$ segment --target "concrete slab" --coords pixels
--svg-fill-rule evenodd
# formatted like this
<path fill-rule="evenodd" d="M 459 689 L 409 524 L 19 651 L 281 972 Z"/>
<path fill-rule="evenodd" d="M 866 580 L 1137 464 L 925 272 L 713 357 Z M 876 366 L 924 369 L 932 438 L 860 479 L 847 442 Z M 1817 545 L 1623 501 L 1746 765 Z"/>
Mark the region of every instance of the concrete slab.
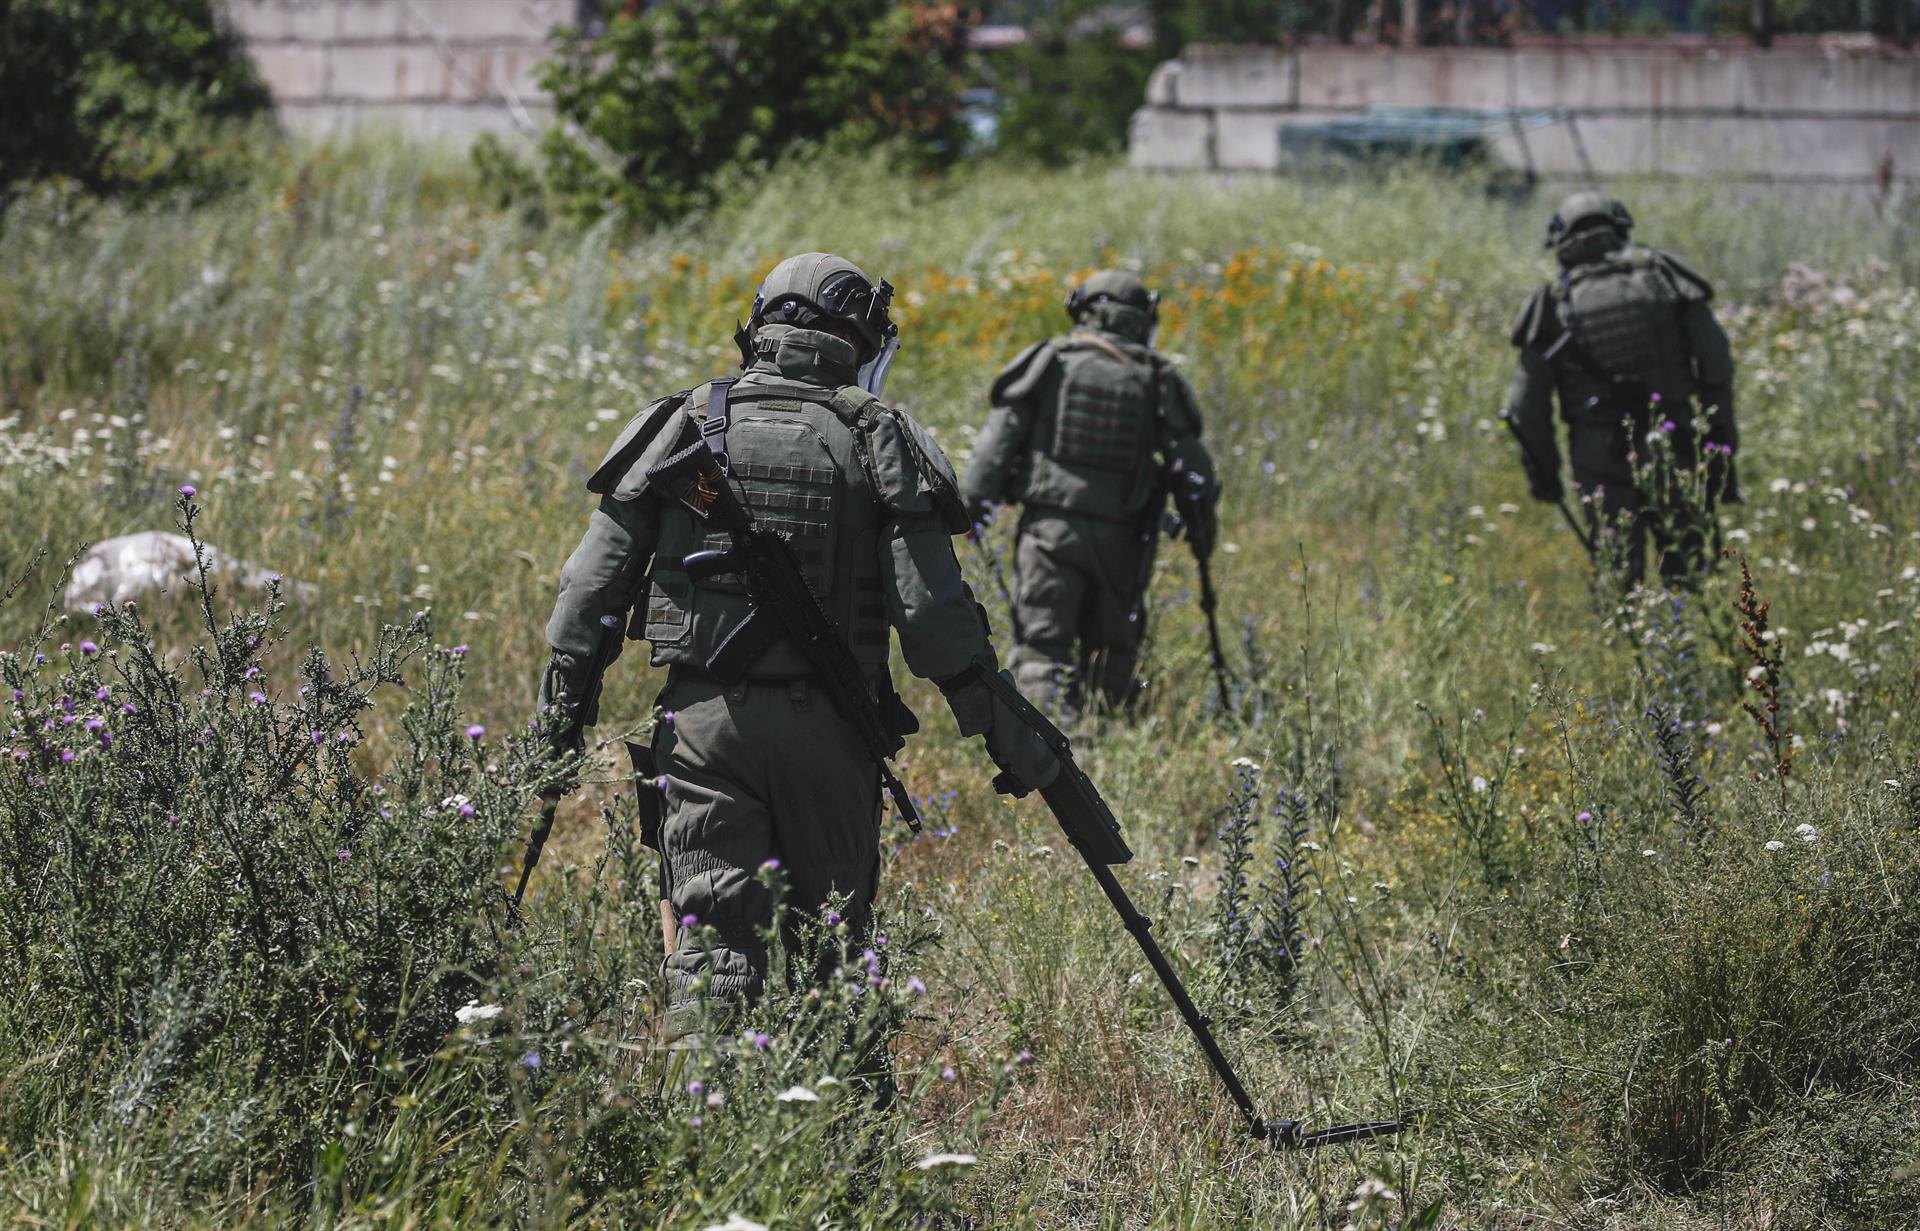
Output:
<path fill-rule="evenodd" d="M 1282 49 L 1269 47 L 1223 47 L 1202 45 L 1190 48 L 1183 56 L 1174 99 L 1181 107 L 1244 108 L 1289 106 L 1295 104 L 1296 56 Z"/>
<path fill-rule="evenodd" d="M 1148 80 L 1145 101 L 1148 106 L 1172 106 L 1178 103 L 1178 83 L 1184 67 L 1179 59 L 1166 60 L 1155 67 Z"/>
<path fill-rule="evenodd" d="M 410 51 L 393 44 L 363 44 L 359 45 L 337 45 L 328 49 L 331 98 L 339 101 L 382 102 L 395 99 L 401 80 L 401 60 Z"/>
<path fill-rule="evenodd" d="M 254 47 L 251 59 L 275 100 L 282 103 L 319 100 L 327 96 L 329 89 L 328 52 L 323 45 L 299 43 L 272 43 Z"/>
<path fill-rule="evenodd" d="M 1497 50 L 1431 49 L 1410 53 L 1388 49 L 1316 47 L 1299 52 L 1297 105 L 1304 108 L 1345 109 L 1379 106 L 1442 106 L 1476 108 L 1503 108 L 1511 105 L 1511 54 Z"/>
<path fill-rule="evenodd" d="M 1689 110 L 1734 111 L 1741 101 L 1741 76 L 1738 61 L 1710 49 L 1692 49 L 1685 53 L 1622 49 L 1617 51 L 1577 46 L 1573 48 L 1529 48 L 1514 54 L 1514 105 L 1524 109 L 1565 108 L 1579 110 Z"/>
<path fill-rule="evenodd" d="M 1277 108 L 1238 110 L 1217 115 L 1214 139 L 1214 165 L 1220 169 L 1273 171 L 1280 167 L 1279 133 L 1282 122 L 1300 117 L 1300 112 Z"/>
<path fill-rule="evenodd" d="M 1920 60 L 1913 58 L 1837 54 L 1823 58 L 1801 56 L 1788 59 L 1759 55 L 1744 57 L 1740 63 L 1741 101 L 1744 110 L 1763 112 L 1911 113 L 1920 108 Z"/>
<path fill-rule="evenodd" d="M 515 41 L 543 42 L 556 26 L 570 22 L 573 18 L 572 6 L 555 0 L 408 0 L 414 20 L 409 23 L 414 29 L 423 22 L 448 42 Z"/>
<path fill-rule="evenodd" d="M 1134 113 L 1130 124 L 1129 161 L 1132 166 L 1155 169 L 1198 169 L 1213 166 L 1214 118 L 1211 112 L 1145 107 Z"/>

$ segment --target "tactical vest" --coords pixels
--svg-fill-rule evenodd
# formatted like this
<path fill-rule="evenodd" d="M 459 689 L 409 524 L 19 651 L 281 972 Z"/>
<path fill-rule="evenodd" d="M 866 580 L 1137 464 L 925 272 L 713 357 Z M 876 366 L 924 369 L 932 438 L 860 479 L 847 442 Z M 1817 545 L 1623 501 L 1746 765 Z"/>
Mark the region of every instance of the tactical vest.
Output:
<path fill-rule="evenodd" d="M 1141 513 L 1151 492 L 1162 395 L 1160 361 L 1147 347 L 1082 332 L 1049 343 L 1056 357 L 1051 395 L 1038 398 L 1039 416 L 1033 428 L 1024 502 L 1031 506 L 1059 509 L 1105 519 L 1129 519 Z"/>
<path fill-rule="evenodd" d="M 1625 248 L 1606 259 L 1570 268 L 1556 288 L 1562 323 L 1589 363 L 1610 377 L 1631 379 L 1658 394 L 1669 415 L 1690 417 L 1695 380 L 1679 317 L 1684 301 L 1678 288 L 1651 249 Z M 1574 362 L 1559 365 L 1572 384 L 1583 386 L 1596 377 Z"/>
<path fill-rule="evenodd" d="M 759 526 L 778 531 L 793 544 L 808 580 L 865 671 L 875 674 L 887 660 L 889 620 L 883 596 L 878 540 L 883 515 L 861 456 L 866 437 L 864 419 L 878 402 L 858 388 L 828 389 L 753 373 L 732 388 L 726 444 L 728 468 Z M 731 546 L 725 532 L 709 529 L 677 502 L 662 502 L 658 544 L 650 574 L 644 631 L 656 666 L 701 667 L 751 606 L 740 578 L 728 574 L 695 584 L 681 564 L 689 554 Z M 783 679 L 810 675 L 811 667 L 799 651 L 784 640 L 761 657 L 748 672 L 752 678 Z M 696 424 L 705 418 L 704 393 L 696 391 L 685 408 Z"/>

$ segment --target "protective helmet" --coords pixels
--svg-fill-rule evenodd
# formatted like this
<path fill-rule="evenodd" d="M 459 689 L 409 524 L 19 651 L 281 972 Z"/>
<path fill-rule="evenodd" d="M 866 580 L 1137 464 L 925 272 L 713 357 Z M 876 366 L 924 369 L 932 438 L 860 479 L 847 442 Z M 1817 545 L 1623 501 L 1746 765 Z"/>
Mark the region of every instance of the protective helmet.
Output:
<path fill-rule="evenodd" d="M 812 252 L 786 258 L 773 268 L 758 289 L 748 322 L 736 335 L 744 356 L 750 358 L 753 335 L 764 324 L 785 324 L 803 328 L 816 327 L 829 320 L 850 326 L 857 339 L 861 365 L 872 365 L 897 342 L 898 328 L 887 313 L 894 288 L 884 280 L 875 282 L 853 263 L 829 253 Z"/>
<path fill-rule="evenodd" d="M 1631 231 L 1633 220 L 1625 205 L 1617 199 L 1597 191 L 1582 191 L 1565 198 L 1548 225 L 1545 246 L 1554 249 L 1569 237 L 1597 226 L 1610 226 L 1624 238 Z"/>
<path fill-rule="evenodd" d="M 1157 322 L 1158 293 L 1149 290 L 1141 278 L 1129 271 L 1110 269 L 1094 273 L 1069 293 L 1065 305 L 1068 314 L 1076 323 L 1095 305 L 1104 300 L 1111 300 L 1145 312 L 1150 323 Z"/>

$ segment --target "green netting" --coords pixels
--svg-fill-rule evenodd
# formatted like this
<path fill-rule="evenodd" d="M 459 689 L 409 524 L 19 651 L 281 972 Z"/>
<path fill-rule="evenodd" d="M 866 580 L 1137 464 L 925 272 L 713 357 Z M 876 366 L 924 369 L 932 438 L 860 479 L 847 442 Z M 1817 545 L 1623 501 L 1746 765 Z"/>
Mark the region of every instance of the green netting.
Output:
<path fill-rule="evenodd" d="M 1282 123 L 1279 136 L 1282 163 L 1419 159 L 1452 168 L 1484 160 L 1491 142 L 1504 135 L 1546 126 L 1564 118 L 1559 112 L 1466 109 L 1433 107 L 1373 107 L 1327 121 Z"/>

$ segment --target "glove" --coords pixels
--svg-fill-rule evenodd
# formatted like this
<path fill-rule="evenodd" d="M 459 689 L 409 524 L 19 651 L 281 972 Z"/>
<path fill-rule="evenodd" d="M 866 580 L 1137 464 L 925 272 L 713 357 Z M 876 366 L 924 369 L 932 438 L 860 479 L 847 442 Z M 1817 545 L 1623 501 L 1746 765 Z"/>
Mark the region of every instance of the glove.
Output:
<path fill-rule="evenodd" d="M 1217 518 L 1211 504 L 1200 503 L 1190 512 L 1184 523 L 1184 534 L 1195 556 L 1202 559 L 1210 558 L 1215 548 L 1217 536 Z"/>
<path fill-rule="evenodd" d="M 1042 790 L 1051 784 L 1060 772 L 1060 761 L 1052 749 L 1005 704 L 993 698 L 992 724 L 984 735 L 989 755 L 1002 772 L 994 780 L 994 790 L 1019 798 L 1034 790 Z"/>
<path fill-rule="evenodd" d="M 952 678 L 936 681 L 953 711 L 961 736 L 984 735 L 989 755 L 1001 771 L 994 781 L 994 790 L 1019 797 L 1050 784 L 1059 771 L 1059 761 L 1048 745 L 989 689 L 979 674 L 994 669 L 990 658 L 983 658 Z M 1011 677 L 1002 671 L 1002 677 L 1011 681 Z"/>

